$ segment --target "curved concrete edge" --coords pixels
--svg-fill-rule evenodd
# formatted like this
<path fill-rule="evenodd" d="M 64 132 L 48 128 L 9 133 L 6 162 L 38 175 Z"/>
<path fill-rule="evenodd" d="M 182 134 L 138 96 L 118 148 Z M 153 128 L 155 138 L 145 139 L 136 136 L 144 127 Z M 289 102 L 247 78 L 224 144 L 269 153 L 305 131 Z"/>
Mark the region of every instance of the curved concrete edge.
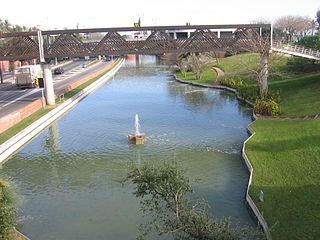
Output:
<path fill-rule="evenodd" d="M 263 229 L 266 236 L 268 240 L 271 240 L 272 238 L 268 225 L 266 221 L 256 205 L 249 194 L 249 190 L 252 182 L 253 174 L 253 167 L 245 152 L 246 143 L 257 133 L 250 128 L 250 127 L 257 119 L 258 121 L 258 117 L 253 113 L 253 117 L 254 121 L 252 123 L 251 122 L 247 128 L 250 135 L 244 142 L 243 144 L 242 151 L 242 156 L 245 163 L 248 169 L 249 173 L 249 178 L 246 192 L 246 196 L 245 198 L 247 203 Z"/>
<path fill-rule="evenodd" d="M 258 221 L 258 222 L 262 228 L 268 240 L 272 240 L 272 237 L 267 223 L 263 217 L 263 216 L 249 194 L 249 190 L 252 182 L 253 174 L 253 167 L 245 152 L 245 148 L 246 144 L 255 134 L 255 133 L 250 127 L 251 124 L 255 122 L 258 118 L 254 112 L 253 112 L 252 116 L 253 120 L 253 122 L 249 124 L 247 128 L 250 135 L 244 142 L 243 145 L 241 153 L 246 166 L 249 172 L 249 177 L 245 198 L 246 202 L 252 211 Z M 179 82 L 195 86 L 225 90 L 234 93 L 238 99 L 246 103 L 252 107 L 253 107 L 253 103 L 239 96 L 238 95 L 236 89 L 231 88 L 229 87 L 218 85 L 214 86 L 212 85 L 196 83 L 184 80 L 178 78 L 174 74 L 175 79 Z"/>
<path fill-rule="evenodd" d="M 99 79 L 57 107 L 52 110 L 41 118 L 37 120 L 4 143 L 0 145 L 0 165 L 9 159 L 9 157 L 17 151 L 24 145 L 37 135 L 54 121 L 60 117 L 73 107 L 92 92 L 102 85 L 108 80 L 115 75 L 120 68 L 123 64 L 126 59 L 122 58 L 118 62 L 116 66 L 115 66 L 109 71 Z"/>
<path fill-rule="evenodd" d="M 15 240 L 32 240 L 20 232 L 15 228 L 13 228 L 13 232 L 14 232 L 16 236 L 15 235 Z"/>

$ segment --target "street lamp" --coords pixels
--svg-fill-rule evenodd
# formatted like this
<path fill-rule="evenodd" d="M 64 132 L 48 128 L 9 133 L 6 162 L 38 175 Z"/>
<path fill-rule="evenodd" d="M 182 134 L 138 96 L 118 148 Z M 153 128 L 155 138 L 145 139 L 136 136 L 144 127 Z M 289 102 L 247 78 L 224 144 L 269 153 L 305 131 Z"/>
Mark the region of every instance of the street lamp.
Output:
<path fill-rule="evenodd" d="M 5 83 L 3 81 L 2 69 L 2 65 L 0 62 L 0 72 L 1 84 Z"/>

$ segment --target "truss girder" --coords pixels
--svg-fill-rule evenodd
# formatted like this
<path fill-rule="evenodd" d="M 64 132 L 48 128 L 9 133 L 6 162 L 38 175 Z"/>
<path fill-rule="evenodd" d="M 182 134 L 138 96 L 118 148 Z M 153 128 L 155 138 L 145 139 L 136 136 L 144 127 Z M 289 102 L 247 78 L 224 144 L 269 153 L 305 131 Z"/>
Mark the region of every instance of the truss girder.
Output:
<path fill-rule="evenodd" d="M 60 34 L 50 35 L 43 36 L 47 39 L 44 44 L 44 52 L 45 58 L 64 57 L 96 56 L 103 55 L 149 54 L 177 53 L 192 52 L 203 52 L 225 50 L 244 49 L 249 45 L 253 43 L 245 29 L 237 29 L 233 35 L 229 38 L 218 38 L 217 34 L 208 29 L 202 28 L 198 28 L 186 39 L 174 39 L 163 29 L 153 30 L 147 39 L 132 39 L 126 38 L 117 31 L 113 31 L 101 33 L 102 40 L 90 41 L 76 31 L 65 31 Z M 21 33 L 21 36 L 16 32 L 13 37 L 2 38 L 0 33 L 0 60 L 23 60 L 27 59 L 38 58 L 39 52 L 37 37 L 33 34 L 29 36 L 25 33 Z"/>

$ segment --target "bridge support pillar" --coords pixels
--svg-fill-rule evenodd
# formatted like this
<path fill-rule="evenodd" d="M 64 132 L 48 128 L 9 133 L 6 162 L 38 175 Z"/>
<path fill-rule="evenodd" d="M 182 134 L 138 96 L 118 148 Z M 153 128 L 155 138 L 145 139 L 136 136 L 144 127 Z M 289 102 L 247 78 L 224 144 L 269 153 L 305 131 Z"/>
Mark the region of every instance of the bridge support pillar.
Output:
<path fill-rule="evenodd" d="M 45 95 L 46 101 L 48 105 L 55 105 L 55 98 L 54 91 L 52 73 L 49 64 L 45 63 L 42 64 L 44 81 L 45 91 Z"/>

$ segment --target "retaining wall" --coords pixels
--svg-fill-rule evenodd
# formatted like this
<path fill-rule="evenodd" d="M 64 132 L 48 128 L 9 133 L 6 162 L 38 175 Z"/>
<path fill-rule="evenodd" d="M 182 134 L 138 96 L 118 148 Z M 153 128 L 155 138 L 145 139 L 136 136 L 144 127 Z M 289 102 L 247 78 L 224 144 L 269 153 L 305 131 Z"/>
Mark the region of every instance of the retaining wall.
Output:
<path fill-rule="evenodd" d="M 45 100 L 41 98 L 42 99 L 38 99 L 32 102 L 26 106 L 20 109 L 1 118 L 0 119 L 0 133 L 2 133 L 18 123 L 24 119 L 28 117 L 42 108 Z"/>

